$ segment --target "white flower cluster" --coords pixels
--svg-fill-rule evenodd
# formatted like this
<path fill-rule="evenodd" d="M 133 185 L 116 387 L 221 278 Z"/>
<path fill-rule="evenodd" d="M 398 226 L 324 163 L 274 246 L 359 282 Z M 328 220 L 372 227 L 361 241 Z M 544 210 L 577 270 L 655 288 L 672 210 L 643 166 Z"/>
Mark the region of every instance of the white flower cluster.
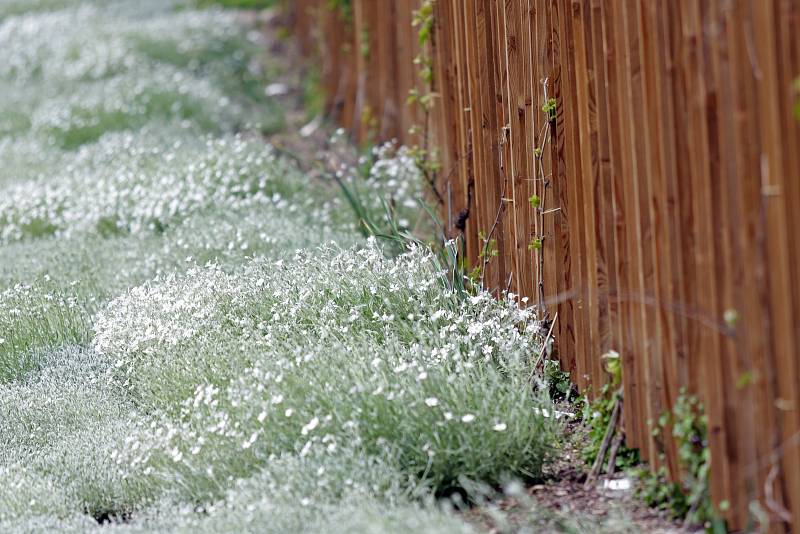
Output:
<path fill-rule="evenodd" d="M 371 168 L 367 182 L 368 186 L 373 190 L 376 197 L 389 199 L 397 205 L 407 209 L 419 209 L 418 201 L 424 197 L 422 174 L 408 147 L 404 146 L 399 146 L 393 141 L 376 146 L 373 150 L 373 157 L 375 161 Z"/>
<path fill-rule="evenodd" d="M 135 3 L 112 1 L 106 6 L 84 4 L 56 11 L 0 18 L 0 89 L 4 97 L 0 103 L 0 135 L 32 135 L 41 141 L 43 150 L 52 150 L 51 145 L 71 149 L 95 140 L 108 131 L 135 129 L 155 119 L 167 122 L 181 122 L 213 132 L 228 131 L 249 125 L 270 130 L 282 123 L 281 112 L 265 97 L 236 86 L 232 79 L 254 79 L 259 67 L 252 60 L 253 45 L 243 35 L 233 15 L 222 12 L 173 11 L 180 2 L 146 0 Z M 142 18 L 141 13 L 147 10 L 160 15 Z"/>
<path fill-rule="evenodd" d="M 185 55 L 206 48 L 211 44 L 239 38 L 240 32 L 232 14 L 223 12 L 173 11 L 174 1 L 139 0 L 135 10 L 118 1 L 114 8 L 72 1 L 73 7 L 52 11 L 24 14 L 14 17 L 0 18 L 0 79 L 28 82 L 44 79 L 51 83 L 78 82 L 107 78 L 125 71 L 150 68 L 152 64 L 140 51 L 143 43 L 161 44 L 169 51 L 169 45 Z M 135 15 L 145 9 L 162 13 L 143 19 Z"/>
<path fill-rule="evenodd" d="M 498 304 L 486 293 L 462 302 L 442 289 L 440 278 L 427 252 L 416 249 L 396 259 L 387 259 L 375 243 L 359 251 L 341 251 L 334 247 L 296 254 L 289 262 L 253 262 L 234 274 L 226 274 L 215 264 L 190 270 L 185 277 L 170 276 L 131 290 L 114 300 L 95 322 L 95 349 L 118 360 L 117 367 L 127 370 L 155 354 L 168 352 L 178 345 L 201 335 L 194 346 L 219 336 L 223 326 L 252 346 L 266 351 L 286 350 L 286 343 L 305 343 L 306 339 L 342 344 L 349 339 L 374 342 L 378 346 L 405 347 L 418 361 L 410 363 L 397 362 L 396 371 L 411 371 L 421 365 L 452 365 L 454 369 L 473 366 L 475 357 L 509 366 L 535 352 L 536 327 L 528 310 L 519 309 L 513 301 Z M 420 329 L 434 329 L 436 334 L 423 342 L 419 338 Z M 159 381 L 157 376 L 147 378 L 148 385 Z M 182 361 L 178 369 L 194 367 Z M 201 356 L 193 348 L 191 358 Z"/>
<path fill-rule="evenodd" d="M 191 270 L 184 276 L 155 280 L 116 299 L 96 318 L 94 349 L 113 362 L 109 376 L 127 390 L 143 411 L 164 413 L 166 426 L 157 426 L 155 438 L 147 432 L 114 454 L 120 466 L 145 465 L 157 456 L 196 472 L 208 464 L 222 471 L 202 475 L 215 480 L 230 462 L 261 465 L 273 455 L 292 449 L 302 458 L 316 450 L 334 457 L 339 447 L 395 448 L 405 455 L 403 467 L 413 472 L 429 463 L 429 475 L 438 482 L 448 479 L 454 466 L 486 479 L 525 463 L 529 471 L 542 461 L 548 434 L 534 410 L 539 403 L 529 390 L 525 368 L 538 347 L 537 329 L 529 313 L 512 301 L 498 302 L 483 294 L 463 302 L 446 291 L 429 253 L 415 249 L 396 259 L 387 259 L 374 242 L 364 249 L 343 251 L 333 248 L 298 253 L 290 260 L 256 261 L 229 275 L 213 264 Z M 524 449 L 501 446 L 495 463 L 461 455 L 457 443 L 519 443 L 520 433 L 527 435 Z"/>
<path fill-rule="evenodd" d="M 390 141 L 374 147 L 370 155 L 360 157 L 356 165 L 344 161 L 337 166 L 337 177 L 363 202 L 363 209 L 367 210 L 372 218 L 377 221 L 386 218 L 386 210 L 390 210 L 394 219 L 401 227 L 408 228 L 415 222 L 414 218 L 422 212 L 420 201 L 425 200 L 427 193 L 423 175 L 410 149 L 405 146 L 398 146 L 397 141 Z M 345 135 L 344 130 L 337 130 L 330 141 L 334 149 L 343 147 Z"/>
<path fill-rule="evenodd" d="M 149 140 L 140 134 L 119 134 L 104 138 L 101 142 L 82 149 L 70 164 L 55 175 L 10 184 L 0 189 L 0 243 L 45 235 L 69 236 L 77 232 L 119 233 L 161 230 L 194 212 L 209 208 L 233 210 L 255 204 L 285 204 L 283 196 L 302 186 L 280 179 L 289 173 L 270 148 L 258 142 L 235 137 L 195 141 L 190 138 L 163 147 L 161 135 Z"/>

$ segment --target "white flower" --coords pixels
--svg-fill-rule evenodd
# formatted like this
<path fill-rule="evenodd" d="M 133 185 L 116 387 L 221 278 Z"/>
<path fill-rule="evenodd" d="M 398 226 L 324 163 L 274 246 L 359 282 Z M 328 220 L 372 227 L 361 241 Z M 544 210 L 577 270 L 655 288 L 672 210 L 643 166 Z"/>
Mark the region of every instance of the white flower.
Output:
<path fill-rule="evenodd" d="M 249 449 L 253 444 L 256 440 L 258 436 L 258 432 L 254 432 L 248 440 L 242 444 L 242 448 L 245 449 Z"/>
<path fill-rule="evenodd" d="M 494 424 L 493 430 L 498 432 L 502 432 L 506 430 L 507 429 L 507 425 L 504 423 L 499 423 L 495 425 Z"/>
<path fill-rule="evenodd" d="M 285 410 L 284 415 L 288 418 L 292 416 L 294 412 L 293 409 L 290 408 Z"/>
<path fill-rule="evenodd" d="M 434 397 L 430 397 L 425 399 L 425 404 L 430 407 L 435 407 L 439 405 L 439 403 L 438 399 Z"/>
<path fill-rule="evenodd" d="M 301 434 L 305 436 L 306 435 L 317 427 L 319 423 L 319 420 L 316 416 L 310 420 L 301 430 Z"/>
<path fill-rule="evenodd" d="M 470 423 L 475 420 L 475 416 L 472 414 L 467 414 L 463 416 L 462 415 L 461 421 L 465 423 Z"/>

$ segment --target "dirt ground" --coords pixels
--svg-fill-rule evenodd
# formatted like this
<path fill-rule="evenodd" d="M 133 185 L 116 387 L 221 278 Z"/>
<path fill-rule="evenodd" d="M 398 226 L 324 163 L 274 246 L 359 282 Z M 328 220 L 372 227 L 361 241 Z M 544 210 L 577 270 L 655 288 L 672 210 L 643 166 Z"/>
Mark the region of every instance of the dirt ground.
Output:
<path fill-rule="evenodd" d="M 542 482 L 524 488 L 524 494 L 519 497 L 501 500 L 491 504 L 504 511 L 503 519 L 499 521 L 484 507 L 477 507 L 465 514 L 477 525 L 493 533 L 513 531 L 518 532 L 630 533 L 669 534 L 693 532 L 693 529 L 684 529 L 681 523 L 670 519 L 664 512 L 648 507 L 635 496 L 634 481 L 621 472 L 609 478 L 602 476 L 593 484 L 585 485 L 588 468 L 584 463 L 579 450 L 587 430 L 578 422 L 566 423 L 565 433 L 567 437 L 553 462 L 546 467 L 545 478 Z M 625 486 L 629 482 L 629 489 L 616 489 L 615 486 Z"/>

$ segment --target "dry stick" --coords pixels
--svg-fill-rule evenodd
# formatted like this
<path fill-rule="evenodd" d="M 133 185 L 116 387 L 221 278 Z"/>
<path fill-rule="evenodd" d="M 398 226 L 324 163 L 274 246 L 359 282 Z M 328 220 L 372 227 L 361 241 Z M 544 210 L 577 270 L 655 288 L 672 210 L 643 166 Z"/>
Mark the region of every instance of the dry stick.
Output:
<path fill-rule="evenodd" d="M 616 435 L 609 454 L 609 460 L 607 464 L 606 473 L 609 477 L 614 474 L 615 468 L 616 458 L 625 436 L 624 427 L 624 406 L 622 406 L 623 401 L 620 399 L 621 408 L 621 412 L 619 420 L 619 431 Z"/>
<path fill-rule="evenodd" d="M 615 432 L 621 409 L 622 394 L 620 390 L 615 396 L 616 398 L 608 426 L 597 455 L 591 470 L 587 477 L 584 488 L 588 488 L 597 477 L 600 471 L 604 459 L 612 438 Z"/>
<path fill-rule="evenodd" d="M 481 269 L 480 282 L 482 287 L 484 284 L 485 269 L 491 260 L 489 254 L 489 246 L 491 242 L 492 236 L 499 224 L 502 213 L 504 204 L 505 192 L 505 177 L 504 174 L 503 187 L 500 197 L 500 201 L 494 222 L 489 232 L 484 240 L 482 251 L 483 251 L 483 259 Z"/>
<path fill-rule="evenodd" d="M 540 351 L 535 364 L 533 368 L 531 378 L 540 365 L 543 361 L 544 354 L 547 348 L 549 340 L 552 336 L 553 331 L 556 323 L 558 319 L 558 311 L 554 317 L 549 329 L 548 333 L 544 340 L 542 348 Z"/>
<path fill-rule="evenodd" d="M 775 480 L 779 472 L 779 468 L 777 464 L 773 464 L 770 470 L 764 485 L 765 500 L 768 509 L 786 523 L 791 524 L 792 520 L 792 514 L 774 498 L 774 486 Z"/>

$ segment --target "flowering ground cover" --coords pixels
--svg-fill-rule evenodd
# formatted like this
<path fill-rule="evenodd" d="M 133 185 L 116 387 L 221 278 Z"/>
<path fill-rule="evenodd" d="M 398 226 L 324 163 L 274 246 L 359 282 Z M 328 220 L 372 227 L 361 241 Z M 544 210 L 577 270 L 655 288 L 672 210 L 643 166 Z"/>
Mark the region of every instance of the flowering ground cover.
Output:
<path fill-rule="evenodd" d="M 522 480 L 539 478 L 554 443 L 555 423 L 541 416 L 546 394 L 530 382 L 530 359 L 540 351 L 539 327 L 512 296 L 499 302 L 482 293 L 462 295 L 448 288 L 447 274 L 427 248 L 389 249 L 359 234 L 343 199 L 262 140 L 285 125 L 284 109 L 263 91 L 279 67 L 260 60 L 258 35 L 229 12 L 196 8 L 183 2 L 102 0 L 1 0 L 0 5 L 0 520 L 0 532 L 76 531 L 275 532 L 464 532 L 474 529 L 454 510 L 466 500 Z M 411 158 L 400 148 L 379 146 L 368 169 L 341 168 L 339 178 L 355 184 L 370 210 L 392 203 L 403 225 L 412 225 L 422 185 Z"/>

